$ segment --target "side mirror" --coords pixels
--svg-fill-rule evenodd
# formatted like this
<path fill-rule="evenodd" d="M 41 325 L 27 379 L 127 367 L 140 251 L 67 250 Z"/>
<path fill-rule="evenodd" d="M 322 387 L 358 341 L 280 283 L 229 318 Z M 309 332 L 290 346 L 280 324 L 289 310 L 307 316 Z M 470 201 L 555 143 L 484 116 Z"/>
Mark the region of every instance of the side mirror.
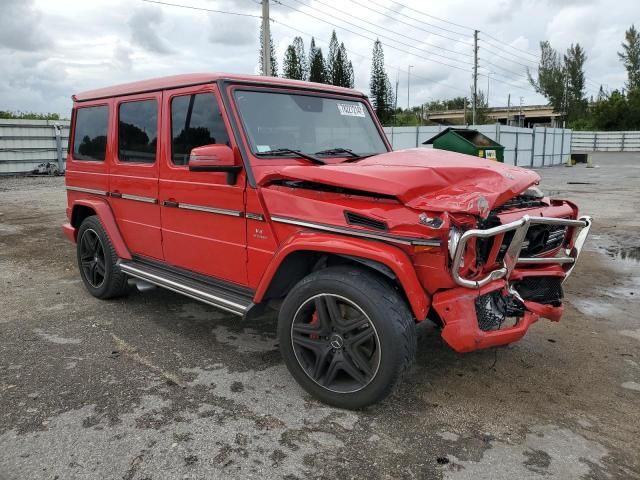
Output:
<path fill-rule="evenodd" d="M 226 172 L 228 182 L 231 186 L 236 183 L 237 175 L 241 169 L 241 166 L 236 164 L 235 157 L 233 150 L 226 145 L 218 144 L 211 144 L 198 147 L 191 150 L 188 165 L 190 171 L 197 172 Z"/>

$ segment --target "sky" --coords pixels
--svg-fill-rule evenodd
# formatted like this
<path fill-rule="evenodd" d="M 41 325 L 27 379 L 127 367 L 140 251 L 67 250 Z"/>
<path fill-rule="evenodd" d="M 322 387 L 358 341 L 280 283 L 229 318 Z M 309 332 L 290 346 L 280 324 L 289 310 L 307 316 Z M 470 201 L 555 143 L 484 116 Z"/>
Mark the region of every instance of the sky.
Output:
<path fill-rule="evenodd" d="M 383 43 L 386 70 L 394 87 L 398 82 L 398 106 L 415 105 L 469 94 L 472 81 L 473 29 L 479 30 L 479 89 L 488 92 L 490 106 L 506 106 L 509 93 L 513 104 L 546 104 L 545 99 L 534 92 L 526 79 L 527 66 L 535 73 L 540 40 L 548 40 L 561 53 L 577 41 L 586 49 L 587 96 L 595 95 L 601 83 L 608 90 L 623 88 L 627 74 L 617 56 L 626 29 L 634 22 L 640 25 L 640 3 L 636 0 L 618 0 L 614 6 L 606 0 L 430 0 L 271 0 L 271 30 L 280 66 L 284 52 L 295 36 L 303 36 L 307 50 L 312 34 L 325 53 L 333 28 L 346 47 L 355 72 L 355 88 L 368 94 L 372 47 L 376 37 Z M 230 15 L 133 0 L 0 0 L 0 110 L 54 112 L 68 117 L 71 107 L 71 95 L 80 91 L 166 75 L 199 72 L 258 73 L 260 0 L 166 0 L 171 3 L 244 14 Z"/>

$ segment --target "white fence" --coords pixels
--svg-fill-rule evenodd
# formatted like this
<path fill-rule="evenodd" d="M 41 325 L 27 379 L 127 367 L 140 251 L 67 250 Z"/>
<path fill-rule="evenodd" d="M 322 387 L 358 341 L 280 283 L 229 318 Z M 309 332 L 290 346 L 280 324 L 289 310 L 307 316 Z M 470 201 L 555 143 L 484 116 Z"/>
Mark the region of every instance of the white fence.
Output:
<path fill-rule="evenodd" d="M 468 128 L 475 129 L 504 146 L 504 164 L 531 167 L 539 167 L 559 165 L 568 161 L 570 154 L 572 131 L 568 129 L 545 127 L 524 128 L 495 124 L 485 125 L 468 126 Z M 436 126 L 402 127 L 384 127 L 385 132 L 394 149 L 424 147 L 423 142 L 429 139 L 447 127 L 438 125 Z"/>
<path fill-rule="evenodd" d="M 574 131 L 572 139 L 571 148 L 572 152 L 581 152 L 598 151 L 605 152 L 609 151 L 622 152 L 640 152 L 640 131 L 624 131 L 598 132 Z"/>
<path fill-rule="evenodd" d="M 66 154 L 69 130 L 69 121 L 63 120 L 28 120 L 0 119 L 0 175 L 26 173 L 31 171 L 40 164 L 50 162 L 58 165 L 60 172 L 64 170 L 64 160 Z"/>

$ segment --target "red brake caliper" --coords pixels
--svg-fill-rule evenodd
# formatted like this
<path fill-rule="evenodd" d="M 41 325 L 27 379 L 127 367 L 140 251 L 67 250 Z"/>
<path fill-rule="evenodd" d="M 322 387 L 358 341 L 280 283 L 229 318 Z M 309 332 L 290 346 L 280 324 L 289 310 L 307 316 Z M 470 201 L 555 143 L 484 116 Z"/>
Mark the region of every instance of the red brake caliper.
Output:
<path fill-rule="evenodd" d="M 312 315 L 311 320 L 309 323 L 311 325 L 317 326 L 320 322 L 317 310 L 315 310 Z M 319 335 L 315 333 L 314 334 L 310 334 L 310 338 L 313 339 L 318 339 Z"/>

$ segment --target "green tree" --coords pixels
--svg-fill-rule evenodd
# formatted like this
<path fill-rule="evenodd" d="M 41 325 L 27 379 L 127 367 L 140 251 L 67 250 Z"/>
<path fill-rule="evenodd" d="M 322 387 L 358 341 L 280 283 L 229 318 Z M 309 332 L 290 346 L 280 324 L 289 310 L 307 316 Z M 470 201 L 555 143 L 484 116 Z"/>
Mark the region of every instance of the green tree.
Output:
<path fill-rule="evenodd" d="M 568 49 L 564 57 L 564 69 L 566 77 L 565 88 L 566 88 L 564 106 L 567 121 L 572 122 L 584 116 L 587 110 L 588 102 L 585 96 L 585 82 L 584 65 L 586 60 L 586 56 L 583 48 L 577 43 L 574 47 L 573 43 Z"/>
<path fill-rule="evenodd" d="M 60 120 L 61 118 L 59 114 L 55 113 L 41 113 L 16 111 L 0 111 L 0 119 L 16 119 L 39 120 Z"/>
<path fill-rule="evenodd" d="M 307 80 L 309 77 L 309 65 L 305 51 L 304 42 L 300 36 L 296 36 L 294 39 L 292 44 L 295 50 L 301 73 L 301 80 Z"/>
<path fill-rule="evenodd" d="M 294 45 L 289 45 L 286 50 L 283 61 L 283 77 L 291 79 L 302 80 L 303 78 L 303 70 Z"/>
<path fill-rule="evenodd" d="M 370 90 L 372 103 L 378 117 L 382 123 L 386 123 L 391 119 L 393 115 L 394 97 L 392 87 L 384 67 L 384 54 L 381 42 L 377 39 L 374 44 L 371 75 L 370 82 Z"/>
<path fill-rule="evenodd" d="M 622 60 L 627 71 L 628 80 L 626 85 L 627 89 L 631 91 L 640 87 L 640 33 L 633 24 L 625 33 L 625 41 L 621 44 L 623 51 L 618 53 L 619 58 Z"/>
<path fill-rule="evenodd" d="M 546 41 L 540 42 L 541 58 L 539 63 L 537 79 L 535 80 L 527 68 L 527 73 L 529 81 L 536 91 L 547 98 L 547 99 L 556 112 L 561 112 L 563 108 L 565 85 L 564 70 L 562 61 L 560 56 L 556 50 L 552 48 L 550 42 Z"/>
<path fill-rule="evenodd" d="M 328 82 L 333 85 L 352 88 L 354 84 L 354 76 L 353 65 L 348 59 L 346 47 L 338 42 L 337 36 L 334 29 L 330 40 L 328 57 L 326 61 Z"/>
<path fill-rule="evenodd" d="M 271 76 L 278 77 L 278 66 L 275 49 L 272 37 L 270 33 L 269 38 L 270 51 L 271 65 Z M 263 50 L 262 34 L 263 30 L 261 24 L 259 39 L 260 39 L 259 60 L 259 71 L 261 75 L 265 74 L 263 67 L 264 49 Z"/>
<path fill-rule="evenodd" d="M 319 83 L 327 83 L 327 74 L 323 54 L 321 48 L 316 47 L 314 38 L 312 37 L 309 54 L 309 81 Z"/>

